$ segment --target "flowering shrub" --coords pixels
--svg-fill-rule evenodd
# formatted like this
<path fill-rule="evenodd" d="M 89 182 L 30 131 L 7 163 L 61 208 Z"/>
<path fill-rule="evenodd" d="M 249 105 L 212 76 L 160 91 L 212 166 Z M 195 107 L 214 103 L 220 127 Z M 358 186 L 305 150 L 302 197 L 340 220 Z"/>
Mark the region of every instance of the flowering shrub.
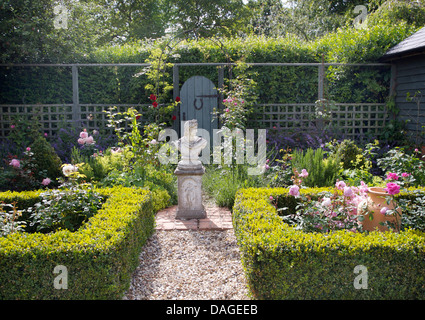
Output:
<path fill-rule="evenodd" d="M 26 147 L 22 154 L 22 156 L 18 159 L 16 155 L 10 156 L 5 160 L 6 166 L 6 171 L 3 176 L 4 182 L 0 184 L 0 187 L 16 191 L 37 189 L 48 186 L 53 181 L 48 177 L 49 173 L 46 165 L 40 165 L 38 158 L 33 151 L 34 148 L 30 147 Z M 47 155 L 46 162 L 49 163 L 49 155 Z M 54 172 L 53 167 L 50 172 Z"/>
<path fill-rule="evenodd" d="M 80 138 L 78 139 L 78 143 L 81 145 L 93 145 L 95 142 L 93 136 L 89 136 L 86 129 L 84 129 L 80 134 Z"/>
<path fill-rule="evenodd" d="M 294 168 L 294 175 L 292 178 L 293 184 L 289 189 L 289 195 L 296 197 L 300 197 L 302 201 L 296 207 L 297 213 L 288 215 L 282 217 L 287 224 L 295 225 L 297 229 L 301 229 L 305 231 L 325 232 L 329 232 L 334 230 L 347 229 L 351 231 L 361 231 L 361 225 L 357 218 L 357 206 L 362 200 L 366 198 L 367 186 L 362 182 L 361 186 L 357 187 L 348 186 L 344 181 L 337 181 L 333 192 L 326 192 L 318 201 L 314 201 L 308 196 L 300 194 L 300 190 L 303 179 L 308 177 L 308 171 L 304 169 L 300 173 Z"/>
<path fill-rule="evenodd" d="M 402 148 L 395 148 L 388 151 L 383 158 L 377 160 L 379 167 L 381 167 L 384 172 L 391 172 L 394 176 L 400 177 L 404 173 L 405 175 L 409 173 L 409 176 L 405 176 L 402 178 L 408 178 L 410 179 L 404 180 L 416 186 L 425 184 L 425 168 L 424 163 L 421 158 L 419 150 L 415 149 L 413 153 L 409 154 Z"/>
<path fill-rule="evenodd" d="M 227 89 L 218 89 L 226 97 L 223 101 L 223 110 L 215 110 L 215 114 L 220 120 L 223 126 L 233 130 L 237 128 L 244 130 L 246 126 L 247 116 L 252 111 L 252 107 L 254 106 L 257 99 L 256 88 L 256 82 L 252 79 L 248 78 L 249 73 L 247 70 L 248 66 L 240 61 L 234 69 L 240 71 L 240 75 L 230 81 L 229 88 Z"/>

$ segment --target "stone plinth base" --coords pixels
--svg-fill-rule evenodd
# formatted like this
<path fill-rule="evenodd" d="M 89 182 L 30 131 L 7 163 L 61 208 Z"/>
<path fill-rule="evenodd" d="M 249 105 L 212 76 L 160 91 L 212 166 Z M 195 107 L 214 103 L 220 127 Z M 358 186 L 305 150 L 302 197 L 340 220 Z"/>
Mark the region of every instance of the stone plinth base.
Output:
<path fill-rule="evenodd" d="M 206 217 L 206 212 L 202 202 L 202 176 L 205 171 L 204 167 L 201 164 L 200 166 L 186 167 L 180 167 L 178 166 L 174 173 L 177 175 L 178 181 L 178 207 L 176 213 L 176 219 L 202 219 Z"/>

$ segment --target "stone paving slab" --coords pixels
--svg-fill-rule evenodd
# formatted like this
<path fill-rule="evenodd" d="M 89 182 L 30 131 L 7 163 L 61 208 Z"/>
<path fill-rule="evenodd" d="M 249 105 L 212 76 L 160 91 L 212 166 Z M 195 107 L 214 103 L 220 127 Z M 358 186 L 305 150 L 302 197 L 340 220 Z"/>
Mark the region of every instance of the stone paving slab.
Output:
<path fill-rule="evenodd" d="M 156 215 L 156 230 L 226 230 L 233 229 L 232 220 L 232 216 L 230 210 L 226 208 L 216 207 L 205 207 L 207 217 L 202 219 L 195 219 L 181 220 L 175 218 L 177 206 L 173 206 L 160 211 Z"/>

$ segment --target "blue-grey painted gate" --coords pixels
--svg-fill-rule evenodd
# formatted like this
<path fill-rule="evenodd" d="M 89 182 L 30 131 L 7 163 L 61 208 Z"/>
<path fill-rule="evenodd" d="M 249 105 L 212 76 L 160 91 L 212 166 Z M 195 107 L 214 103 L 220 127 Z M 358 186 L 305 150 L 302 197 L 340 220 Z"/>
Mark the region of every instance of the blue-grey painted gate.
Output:
<path fill-rule="evenodd" d="M 188 120 L 195 119 L 198 121 L 198 128 L 207 130 L 210 134 L 212 138 L 213 129 L 218 129 L 218 121 L 213 115 L 213 108 L 217 109 L 218 101 L 218 93 L 213 82 L 207 78 L 202 76 L 193 76 L 184 83 L 180 91 L 181 104 L 180 107 L 180 118 L 183 122 Z"/>

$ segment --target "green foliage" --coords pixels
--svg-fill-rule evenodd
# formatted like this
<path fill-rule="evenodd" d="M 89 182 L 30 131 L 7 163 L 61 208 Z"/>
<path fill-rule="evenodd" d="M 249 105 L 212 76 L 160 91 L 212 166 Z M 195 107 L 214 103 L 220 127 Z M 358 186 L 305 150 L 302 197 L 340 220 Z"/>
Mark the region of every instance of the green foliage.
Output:
<path fill-rule="evenodd" d="M 19 220 L 20 216 L 22 215 L 22 211 L 17 209 L 16 202 L 11 204 L 7 204 L 0 201 L 0 237 L 6 236 L 13 233 L 23 231 L 27 222 Z"/>
<path fill-rule="evenodd" d="M 417 149 L 411 153 L 407 152 L 402 148 L 397 147 L 388 151 L 383 157 L 377 160 L 379 167 L 386 173 L 390 172 L 397 173 L 400 177 L 402 173 L 406 173 L 411 174 L 413 178 L 412 182 L 413 182 L 415 186 L 421 186 L 425 184 L 425 168 L 422 161 L 420 153 Z"/>
<path fill-rule="evenodd" d="M 61 170 L 60 170 L 62 163 L 60 159 L 56 153 L 54 149 L 46 139 L 43 136 L 39 135 L 31 145 L 30 144 L 31 151 L 34 155 L 32 160 L 36 166 L 38 171 L 46 171 L 48 177 L 53 181 L 61 175 Z"/>
<path fill-rule="evenodd" d="M 242 260 L 251 294 L 257 299 L 366 299 L 420 299 L 424 294 L 423 282 L 425 266 L 424 261 L 420 257 L 424 254 L 425 233 L 411 229 L 399 232 L 384 232 L 357 233 L 346 231 L 338 231 L 328 234 L 312 233 L 300 231 L 284 223 L 277 213 L 276 209 L 269 200 L 270 195 L 277 199 L 287 198 L 288 189 L 246 189 L 238 192 L 233 211 L 233 222 L 237 239 L 242 255 Z M 368 289 L 357 289 L 353 286 L 356 275 L 353 268 L 358 265 L 364 265 L 368 271 Z M 310 190 L 310 194 L 313 198 L 317 191 Z"/>
<path fill-rule="evenodd" d="M 105 42 L 104 38 L 110 29 L 104 25 L 104 14 L 107 10 L 102 10 L 102 6 L 90 1 L 67 1 L 43 0 L 37 1 L 19 0 L 17 1 L 2 1 L 0 8 L 0 29 L 4 39 L 1 43 L 1 49 L 0 60 L 5 63 L 18 62 L 54 62 L 59 63 L 67 61 L 81 61 L 84 55 L 91 51 L 98 45 Z M 61 18 L 54 12 L 54 7 L 59 4 L 64 4 L 68 10 L 67 29 L 56 29 L 54 24 L 56 19 Z"/>
<path fill-rule="evenodd" d="M 339 171 L 339 158 L 334 156 L 328 156 L 326 159 L 324 152 L 321 148 L 314 150 L 312 148 L 308 148 L 304 153 L 302 150 L 295 150 L 292 155 L 292 167 L 297 169 L 300 173 L 302 169 L 306 169 L 309 174 L 303 181 L 304 184 L 309 187 L 325 187 L 334 185 Z"/>
<path fill-rule="evenodd" d="M 154 230 L 154 215 L 151 196 L 148 190 L 120 187 L 98 189 L 97 192 L 107 199 L 101 210 L 76 231 L 62 230 L 48 234 L 36 233 L 13 233 L 6 237 L 0 237 L 0 299 L 121 299 L 123 294 L 129 287 L 132 273 L 139 263 L 139 255 L 142 247 Z M 68 290 L 56 290 L 53 285 L 56 276 L 53 272 L 56 265 L 64 265 L 68 271 Z M 17 199 L 18 207 L 22 201 L 35 203 L 39 199 L 37 192 L 13 193 L 0 193 L 0 200 L 7 201 L 12 198 Z"/>
<path fill-rule="evenodd" d="M 386 0 L 376 11 L 369 15 L 367 22 L 368 26 L 373 26 L 379 24 L 384 24 L 391 25 L 399 23 L 402 21 L 406 22 L 409 25 L 419 28 L 425 25 L 425 1 L 413 1 L 391 0 Z"/>
<path fill-rule="evenodd" d="M 234 69 L 238 75 L 235 79 L 230 79 L 227 88 L 223 88 L 219 90 L 225 98 L 223 101 L 223 106 L 220 110 L 216 111 L 217 117 L 219 118 L 221 125 L 232 130 L 237 128 L 242 130 L 246 129 L 246 124 L 249 113 L 252 112 L 257 100 L 256 85 L 255 81 L 249 77 L 252 75 L 246 63 L 239 61 Z"/>
<path fill-rule="evenodd" d="M 157 192 L 158 202 L 161 209 L 173 204 L 177 204 L 177 194 L 176 177 L 167 168 L 157 169 L 150 165 L 147 165 L 143 167 L 138 166 L 132 169 L 128 169 L 123 171 L 115 169 L 109 172 L 109 173 L 99 184 L 103 186 L 114 186 L 119 185 L 127 187 L 134 187 L 150 189 L 153 193 Z"/>
<path fill-rule="evenodd" d="M 209 165 L 207 168 L 206 172 L 203 177 L 203 187 L 207 194 L 212 197 L 217 205 L 223 207 L 232 208 L 234 204 L 236 194 L 239 189 L 257 186 L 265 186 L 266 182 L 262 175 L 258 176 L 252 176 L 248 175 L 248 165 L 237 165 L 233 168 Z"/>
<path fill-rule="evenodd" d="M 38 232 L 47 233 L 56 231 L 60 229 L 75 231 L 85 222 L 87 222 L 90 217 L 94 216 L 101 207 L 104 201 L 103 197 L 92 188 L 89 187 L 83 188 L 74 187 L 70 189 L 59 189 L 53 190 L 40 194 L 40 202 L 38 202 L 32 207 L 26 209 L 30 214 L 28 225 Z"/>
<path fill-rule="evenodd" d="M 337 147 L 336 156 L 340 161 L 343 165 L 343 169 L 352 169 L 360 167 L 365 164 L 365 160 L 363 156 L 363 150 L 357 146 L 353 140 L 345 139 Z"/>
<path fill-rule="evenodd" d="M 382 25 L 357 30 L 352 27 L 346 27 L 310 42 L 303 42 L 295 37 L 271 38 L 260 36 L 248 36 L 244 38 L 213 38 L 181 41 L 177 44 L 172 43 L 173 49 L 171 54 L 165 45 L 170 44 L 170 39 L 129 43 L 120 47 L 114 46 L 106 46 L 90 53 L 85 61 L 92 63 L 122 63 L 146 61 L 157 64 L 149 70 L 138 67 L 79 67 L 80 103 L 119 103 L 150 104 L 149 95 L 155 93 L 161 106 L 157 109 L 143 107 L 143 115 L 152 116 L 160 122 L 171 120 L 171 112 L 168 107 L 175 102 L 169 89 L 173 81 L 169 68 L 171 63 L 200 62 L 230 62 L 242 60 L 247 63 L 276 62 L 320 62 L 324 54 L 325 62 L 352 63 L 374 62 L 385 53 L 387 49 L 409 36 L 416 28 L 407 24 L 395 24 L 390 26 Z M 23 98 L 27 103 L 70 103 L 72 99 L 71 68 L 32 68 L 29 73 L 27 68 L 9 68 L 0 79 L 2 90 L 0 97 L 1 103 L 22 103 Z M 251 66 L 250 77 L 256 84 L 257 103 L 290 103 L 313 102 L 317 100 L 317 67 L 286 66 L 282 67 L 268 66 Z M 386 102 L 390 79 L 390 67 L 367 68 L 340 66 L 327 67 L 325 90 L 326 99 L 338 102 Z M 192 76 L 202 74 L 217 84 L 218 76 L 217 68 L 212 66 L 179 67 L 180 86 Z M 236 67 L 233 71 L 233 79 L 243 75 L 246 70 L 238 70 Z M 156 118 L 159 109 L 164 109 L 164 115 Z M 227 69 L 224 76 L 231 78 Z"/>

